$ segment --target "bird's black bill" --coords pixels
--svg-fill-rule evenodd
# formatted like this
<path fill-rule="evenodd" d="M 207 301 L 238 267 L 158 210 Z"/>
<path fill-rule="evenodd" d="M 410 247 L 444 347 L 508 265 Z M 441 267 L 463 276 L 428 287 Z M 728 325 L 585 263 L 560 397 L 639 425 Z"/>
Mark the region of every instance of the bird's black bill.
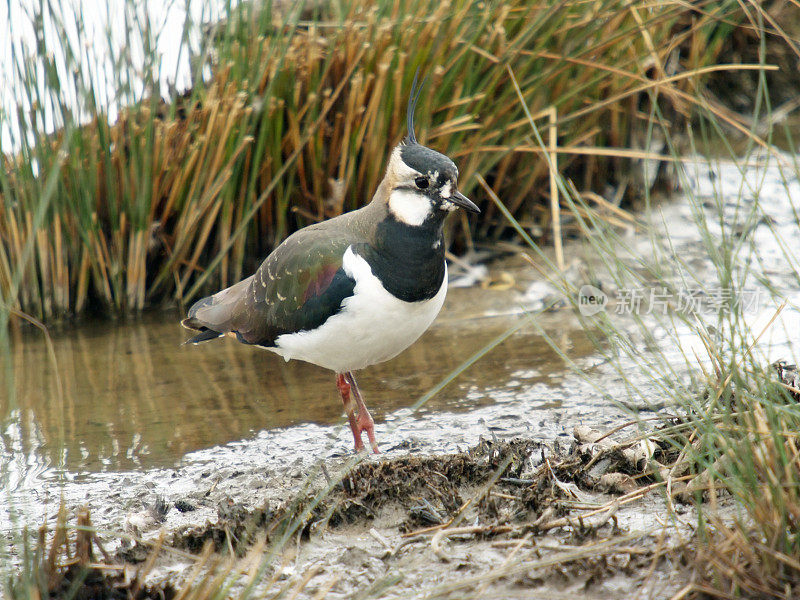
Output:
<path fill-rule="evenodd" d="M 478 206 L 460 192 L 456 191 L 450 199 L 454 204 L 467 210 L 471 212 L 477 213 L 481 212 Z"/>

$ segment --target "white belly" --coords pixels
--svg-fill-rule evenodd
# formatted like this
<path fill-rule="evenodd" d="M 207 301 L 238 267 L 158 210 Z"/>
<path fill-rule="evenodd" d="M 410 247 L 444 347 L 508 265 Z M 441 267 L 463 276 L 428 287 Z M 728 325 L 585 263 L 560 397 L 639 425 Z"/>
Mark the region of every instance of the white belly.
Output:
<path fill-rule="evenodd" d="M 443 304 L 447 289 L 447 270 L 441 287 L 435 296 L 429 300 L 417 302 L 406 302 L 396 298 L 386 291 L 365 260 L 348 248 L 343 257 L 343 267 L 346 273 L 355 280 L 354 295 L 343 300 L 341 312 L 329 318 L 319 329 L 278 336 L 275 341 L 276 348 L 269 348 L 288 360 L 293 359 L 303 360 L 340 373 L 359 369 L 391 359 L 415 342 L 430 325 L 438 314 Z"/>

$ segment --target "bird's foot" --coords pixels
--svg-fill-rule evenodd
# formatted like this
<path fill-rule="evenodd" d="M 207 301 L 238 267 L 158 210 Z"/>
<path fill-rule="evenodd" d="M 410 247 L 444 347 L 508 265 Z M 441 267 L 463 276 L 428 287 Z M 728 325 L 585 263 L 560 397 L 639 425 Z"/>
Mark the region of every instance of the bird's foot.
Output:
<path fill-rule="evenodd" d="M 336 380 L 337 386 L 342 397 L 343 404 L 354 439 L 356 453 L 364 451 L 365 447 L 361 437 L 361 432 L 366 431 L 373 453 L 379 454 L 374 428 L 374 421 L 364 403 L 352 373 L 337 374 Z M 351 398 L 351 390 L 355 399 L 355 403 Z M 356 416 L 356 407 L 359 411 Z"/>
<path fill-rule="evenodd" d="M 351 430 L 352 431 L 355 444 L 355 452 L 359 453 L 366 450 L 365 446 L 362 440 L 362 432 L 366 432 L 372 451 L 375 455 L 381 453 L 378 447 L 374 430 L 374 423 L 372 418 L 368 411 L 359 411 L 358 416 L 354 415 L 352 419 L 349 418 Z"/>
<path fill-rule="evenodd" d="M 363 442 L 360 437 L 360 434 L 353 431 L 353 434 L 355 442 L 354 450 L 356 454 L 358 454 L 365 451 L 365 446 Z"/>
<path fill-rule="evenodd" d="M 359 453 L 365 450 L 364 444 L 361 438 L 362 424 L 361 415 L 356 414 L 357 403 L 351 397 L 351 385 L 345 376 L 337 374 L 337 387 L 342 397 L 343 404 L 354 440 L 355 452 Z"/>
<path fill-rule="evenodd" d="M 362 405 L 359 409 L 357 424 L 359 431 L 358 442 L 361 442 L 360 435 L 361 431 L 366 431 L 370 445 L 374 454 L 379 454 L 381 453 L 378 447 L 374 429 L 374 422 L 372 417 L 366 407 Z M 361 448 L 364 448 L 362 441 Z"/>

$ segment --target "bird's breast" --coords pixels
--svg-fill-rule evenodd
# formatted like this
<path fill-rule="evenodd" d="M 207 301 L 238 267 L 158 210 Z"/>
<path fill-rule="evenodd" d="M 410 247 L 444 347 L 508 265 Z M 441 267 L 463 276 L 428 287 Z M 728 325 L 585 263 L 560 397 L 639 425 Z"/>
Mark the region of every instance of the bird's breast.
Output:
<path fill-rule="evenodd" d="M 360 244 L 354 247 L 357 254 L 364 257 L 369 264 L 372 272 L 380 281 L 383 287 L 394 296 L 409 302 L 415 302 L 431 299 L 438 294 L 444 281 L 446 281 L 444 253 L 441 226 L 435 223 L 429 223 L 422 227 L 410 227 L 391 219 L 386 219 L 378 225 L 374 238 L 369 244 Z"/>
<path fill-rule="evenodd" d="M 339 372 L 355 370 L 391 359 L 415 342 L 432 323 L 442 307 L 447 291 L 446 267 L 443 260 L 444 276 L 434 296 L 414 302 L 402 300 L 387 290 L 366 259 L 358 254 L 351 245 L 344 254 L 343 267 L 348 276 L 355 280 L 354 293 L 343 301 L 341 310 L 329 318 L 319 327 L 313 330 L 281 335 L 277 338 L 275 351 L 287 359 L 300 359 Z"/>

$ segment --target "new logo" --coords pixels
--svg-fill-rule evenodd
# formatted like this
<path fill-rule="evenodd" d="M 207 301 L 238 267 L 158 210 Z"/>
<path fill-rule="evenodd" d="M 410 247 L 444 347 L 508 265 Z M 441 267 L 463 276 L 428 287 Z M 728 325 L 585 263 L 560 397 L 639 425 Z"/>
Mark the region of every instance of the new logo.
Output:
<path fill-rule="evenodd" d="M 578 308 L 581 314 L 588 317 L 596 314 L 605 310 L 606 305 L 608 301 L 608 297 L 603 291 L 592 285 L 586 284 L 580 288 L 578 295 Z"/>

